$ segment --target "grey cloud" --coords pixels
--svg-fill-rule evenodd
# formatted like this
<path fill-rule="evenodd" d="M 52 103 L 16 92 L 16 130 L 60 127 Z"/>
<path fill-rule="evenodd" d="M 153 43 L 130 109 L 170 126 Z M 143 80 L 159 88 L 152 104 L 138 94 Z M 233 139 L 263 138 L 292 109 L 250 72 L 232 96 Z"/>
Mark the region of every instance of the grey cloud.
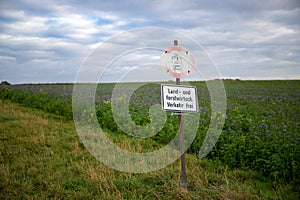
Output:
<path fill-rule="evenodd" d="M 259 0 L 247 1 L 223 0 L 225 1 L 212 0 L 198 1 L 200 0 L 182 1 L 157 0 L 147 1 L 134 0 L 124 1 L 119 0 L 113 1 L 36 1 L 32 0 L 22 1 L 0 1 L 0 49 L 1 79 L 10 76 L 13 82 L 23 81 L 28 82 L 42 80 L 49 81 L 64 80 L 68 82 L 72 80 L 71 75 L 77 72 L 66 73 L 72 70 L 76 70 L 80 63 L 89 52 L 98 42 L 102 42 L 114 35 L 131 29 L 149 26 L 165 27 L 185 33 L 203 46 L 216 63 L 224 77 L 241 77 L 245 78 L 258 77 L 274 78 L 287 77 L 299 77 L 300 50 L 299 46 L 300 42 L 299 36 L 300 30 L 300 2 L 296 0 L 285 0 L 263 1 Z M 160 35 L 161 40 L 153 41 L 153 46 L 171 46 L 173 39 L 165 35 Z M 114 41 L 120 45 L 130 45 L 141 41 L 131 40 L 129 36 L 122 41 Z M 135 61 L 127 61 L 127 65 L 134 65 Z M 12 73 L 20 68 L 20 75 Z M 144 39 L 150 38 L 153 33 L 149 33 Z M 267 73 L 273 67 L 272 73 Z M 35 73 L 29 70 L 34 68 Z M 61 72 L 58 76 L 57 72 Z"/>

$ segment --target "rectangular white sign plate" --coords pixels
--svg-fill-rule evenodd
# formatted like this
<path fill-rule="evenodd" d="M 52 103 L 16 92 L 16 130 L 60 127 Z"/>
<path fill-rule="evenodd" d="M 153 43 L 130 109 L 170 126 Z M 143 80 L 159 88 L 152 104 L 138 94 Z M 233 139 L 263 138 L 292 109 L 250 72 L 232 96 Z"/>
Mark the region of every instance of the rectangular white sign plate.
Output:
<path fill-rule="evenodd" d="M 161 101 L 163 110 L 178 112 L 198 112 L 197 88 L 193 86 L 175 85 L 170 85 L 162 84 L 161 87 Z"/>

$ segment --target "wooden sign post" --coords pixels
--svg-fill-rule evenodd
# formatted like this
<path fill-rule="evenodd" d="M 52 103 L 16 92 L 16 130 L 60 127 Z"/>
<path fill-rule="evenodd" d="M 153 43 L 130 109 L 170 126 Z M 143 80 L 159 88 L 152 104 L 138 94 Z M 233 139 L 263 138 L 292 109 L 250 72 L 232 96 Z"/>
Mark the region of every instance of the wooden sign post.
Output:
<path fill-rule="evenodd" d="M 187 190 L 187 178 L 186 174 L 185 159 L 185 153 L 184 139 L 183 126 L 183 122 L 181 113 L 179 113 L 178 118 L 179 125 L 180 143 L 181 162 L 182 180 L 182 185 L 183 189 Z M 180 78 L 176 78 L 176 85 L 180 85 Z M 178 46 L 178 41 L 176 40 L 174 40 L 174 46 Z"/>

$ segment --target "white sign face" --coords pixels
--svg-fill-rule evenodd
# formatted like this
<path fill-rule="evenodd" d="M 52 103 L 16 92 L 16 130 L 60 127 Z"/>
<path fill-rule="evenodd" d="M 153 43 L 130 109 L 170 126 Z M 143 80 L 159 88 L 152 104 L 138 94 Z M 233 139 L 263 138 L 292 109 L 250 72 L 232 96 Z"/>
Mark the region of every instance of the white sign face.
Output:
<path fill-rule="evenodd" d="M 195 64 L 195 61 L 193 56 L 189 50 L 183 47 L 179 46 L 172 46 L 164 51 L 161 55 L 160 58 L 160 62 L 167 72 L 169 74 L 177 78 L 180 78 L 186 76 L 190 74 L 194 68 Z"/>
<path fill-rule="evenodd" d="M 163 85 L 165 84 L 161 85 L 161 94 L 162 108 L 165 110 L 173 111 L 188 112 L 198 112 L 198 105 L 197 92 L 196 87 L 191 86 L 175 85 Z"/>

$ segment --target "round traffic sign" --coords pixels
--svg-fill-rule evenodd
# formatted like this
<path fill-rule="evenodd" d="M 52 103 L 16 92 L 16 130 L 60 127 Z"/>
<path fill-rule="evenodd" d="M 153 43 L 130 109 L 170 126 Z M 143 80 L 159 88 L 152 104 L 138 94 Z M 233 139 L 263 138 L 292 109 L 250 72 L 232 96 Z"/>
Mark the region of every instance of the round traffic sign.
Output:
<path fill-rule="evenodd" d="M 181 46 L 173 45 L 175 46 L 170 47 L 163 52 L 160 57 L 160 62 L 161 64 L 167 72 L 169 74 L 177 78 L 180 78 L 188 75 L 191 73 L 195 66 L 195 60 L 193 56 L 189 50 Z"/>

